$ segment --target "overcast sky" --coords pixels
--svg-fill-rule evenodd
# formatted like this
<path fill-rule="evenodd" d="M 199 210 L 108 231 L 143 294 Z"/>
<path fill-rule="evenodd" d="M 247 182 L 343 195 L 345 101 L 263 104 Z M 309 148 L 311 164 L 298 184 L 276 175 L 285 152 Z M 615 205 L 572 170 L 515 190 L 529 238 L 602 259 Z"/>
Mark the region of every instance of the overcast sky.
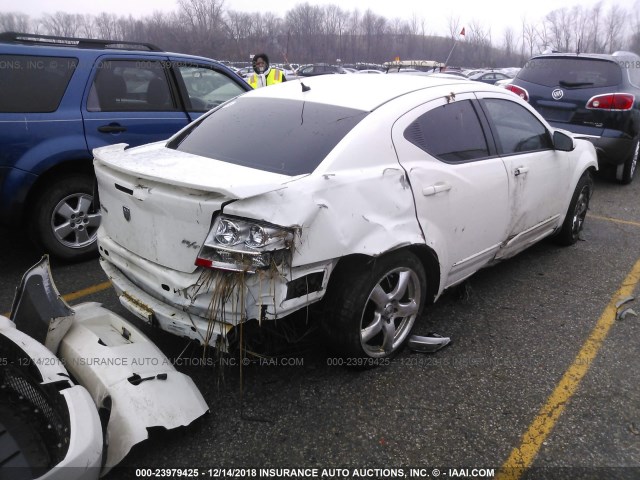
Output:
<path fill-rule="evenodd" d="M 307 2 L 313 5 L 334 4 L 347 11 L 359 10 L 363 12 L 369 8 L 375 13 L 391 19 L 395 18 L 410 19 L 414 14 L 425 20 L 427 33 L 448 34 L 448 20 L 452 17 L 459 17 L 463 26 L 475 20 L 485 27 L 491 26 L 492 35 L 499 36 L 508 25 L 518 32 L 523 18 L 526 17 L 528 22 L 536 22 L 542 19 L 546 13 L 563 6 L 572 6 L 580 4 L 586 8 L 602 1 L 605 11 L 613 4 L 629 9 L 633 6 L 636 0 L 569 0 L 561 3 L 557 0 L 494 0 L 489 2 L 478 0 L 448 0 L 444 1 L 410 0 L 315 0 Z M 105 12 L 123 15 L 146 16 L 157 10 L 167 12 L 178 10 L 177 0 L 21 0 L 0 0 L 0 13 L 21 12 L 33 17 L 58 11 L 69 13 L 88 13 L 95 14 Z M 285 13 L 296 5 L 306 2 L 299 0 L 276 0 L 269 2 L 261 2 L 253 0 L 225 0 L 224 9 L 248 12 L 269 11 L 283 17 Z"/>

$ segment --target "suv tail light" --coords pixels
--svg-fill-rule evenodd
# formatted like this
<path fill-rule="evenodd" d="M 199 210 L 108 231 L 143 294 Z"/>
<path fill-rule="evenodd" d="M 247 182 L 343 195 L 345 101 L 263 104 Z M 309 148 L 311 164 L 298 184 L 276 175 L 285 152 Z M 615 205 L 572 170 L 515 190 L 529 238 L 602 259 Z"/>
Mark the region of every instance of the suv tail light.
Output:
<path fill-rule="evenodd" d="M 528 102 L 529 100 L 529 96 L 527 91 L 523 88 L 512 84 L 507 84 L 504 88 L 514 93 L 524 100 Z"/>
<path fill-rule="evenodd" d="M 596 109 L 620 111 L 632 110 L 635 98 L 633 94 L 619 93 L 612 93 L 610 94 L 606 94 L 594 96 L 587 102 L 586 107 L 588 109 Z"/>

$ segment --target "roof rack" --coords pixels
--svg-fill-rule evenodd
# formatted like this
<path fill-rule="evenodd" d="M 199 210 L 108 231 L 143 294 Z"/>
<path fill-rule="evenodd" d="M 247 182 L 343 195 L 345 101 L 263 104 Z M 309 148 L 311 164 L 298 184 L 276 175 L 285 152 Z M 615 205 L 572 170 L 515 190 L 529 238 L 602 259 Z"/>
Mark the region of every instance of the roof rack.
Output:
<path fill-rule="evenodd" d="M 107 49 L 139 50 L 158 51 L 164 51 L 153 44 L 141 42 L 131 42 L 119 40 L 110 40 L 83 38 L 66 37 L 26 33 L 10 32 L 2 32 L 0 35 L 0 42 L 10 42 L 34 44 L 38 44 L 50 46 L 64 46 L 80 48 Z"/>

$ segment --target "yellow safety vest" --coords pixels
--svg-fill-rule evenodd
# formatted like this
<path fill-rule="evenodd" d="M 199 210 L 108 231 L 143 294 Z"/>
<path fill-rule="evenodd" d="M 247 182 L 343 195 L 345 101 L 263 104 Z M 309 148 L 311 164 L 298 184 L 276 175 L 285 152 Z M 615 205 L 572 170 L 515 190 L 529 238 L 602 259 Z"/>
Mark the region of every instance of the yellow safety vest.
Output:
<path fill-rule="evenodd" d="M 275 68 L 271 68 L 269 72 L 266 77 L 266 86 L 275 84 L 283 82 L 283 73 L 279 69 Z M 252 88 L 258 88 L 258 74 L 254 73 L 247 77 L 247 81 Z"/>

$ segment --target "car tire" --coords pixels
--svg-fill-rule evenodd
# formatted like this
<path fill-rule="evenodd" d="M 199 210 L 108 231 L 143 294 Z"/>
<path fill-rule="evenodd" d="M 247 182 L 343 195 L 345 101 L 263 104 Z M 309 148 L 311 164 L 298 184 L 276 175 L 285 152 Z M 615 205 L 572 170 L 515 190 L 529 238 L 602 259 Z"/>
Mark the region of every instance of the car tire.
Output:
<path fill-rule="evenodd" d="M 636 172 L 638 159 L 640 152 L 640 139 L 636 139 L 634 143 L 633 151 L 627 160 L 626 160 L 624 165 L 622 177 L 620 181 L 621 184 L 629 184 L 632 182 Z"/>
<path fill-rule="evenodd" d="M 565 246 L 569 246 L 574 244 L 578 241 L 580 233 L 582 229 L 588 208 L 590 199 L 593 192 L 593 181 L 590 172 L 585 172 L 579 180 L 574 191 L 564 222 L 559 232 L 554 238 L 557 244 Z"/>
<path fill-rule="evenodd" d="M 325 330 L 334 349 L 339 356 L 350 359 L 350 363 L 344 365 L 365 368 L 377 365 L 376 360 L 392 358 L 399 352 L 408 338 L 416 319 L 420 316 L 425 303 L 427 282 L 424 268 L 420 260 L 411 252 L 402 250 L 369 261 L 348 266 L 334 273 L 339 277 L 332 281 L 325 299 Z"/>
<path fill-rule="evenodd" d="M 97 254 L 97 231 L 100 221 L 100 214 L 91 210 L 93 198 L 93 177 L 89 175 L 73 175 L 66 177 L 58 177 L 40 193 L 33 204 L 32 215 L 31 232 L 33 239 L 45 252 L 56 258 L 67 261 L 78 261 L 93 257 Z"/>

